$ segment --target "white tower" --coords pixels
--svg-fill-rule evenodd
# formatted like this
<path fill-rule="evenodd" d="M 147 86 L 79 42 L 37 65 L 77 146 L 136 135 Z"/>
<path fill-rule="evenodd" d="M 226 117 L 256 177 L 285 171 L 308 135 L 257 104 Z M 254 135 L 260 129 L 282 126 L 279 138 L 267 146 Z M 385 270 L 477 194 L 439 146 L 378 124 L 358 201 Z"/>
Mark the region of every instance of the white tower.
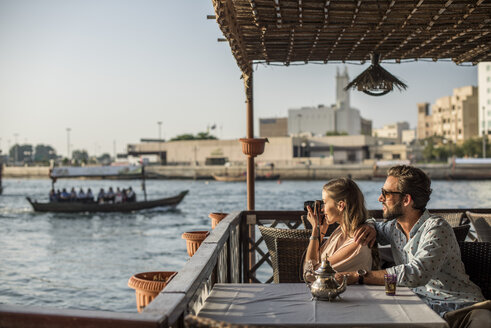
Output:
<path fill-rule="evenodd" d="M 340 75 L 339 70 L 337 66 L 336 73 L 336 100 L 337 108 L 339 109 L 350 108 L 350 91 L 345 91 L 344 88 L 348 85 L 349 81 L 348 70 L 347 72 L 347 67 L 344 68 L 344 71 L 342 75 Z"/>

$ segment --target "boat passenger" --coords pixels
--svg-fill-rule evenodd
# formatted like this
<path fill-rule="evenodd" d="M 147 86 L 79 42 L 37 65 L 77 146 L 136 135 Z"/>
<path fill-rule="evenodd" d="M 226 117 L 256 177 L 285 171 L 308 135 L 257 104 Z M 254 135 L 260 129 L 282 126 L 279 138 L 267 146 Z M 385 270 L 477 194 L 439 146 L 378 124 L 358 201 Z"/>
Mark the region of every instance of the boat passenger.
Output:
<path fill-rule="evenodd" d="M 81 202 L 85 202 L 86 200 L 86 195 L 82 188 L 81 187 L 77 195 L 77 201 Z"/>
<path fill-rule="evenodd" d="M 311 283 L 314 279 L 312 272 L 320 266 L 319 259 L 325 259 L 326 257 L 335 271 L 343 271 L 372 270 L 372 250 L 368 247 L 355 242 L 354 233 L 368 219 L 368 212 L 365 206 L 364 196 L 358 186 L 353 180 L 346 178 L 341 178 L 330 181 L 324 185 L 322 192 L 323 206 L 319 213 L 307 206 L 308 214 L 307 218 L 312 226 L 312 233 L 303 264 L 304 278 Z M 329 226 L 336 223 L 340 224 L 327 239 L 323 240 Z"/>
<path fill-rule="evenodd" d="M 70 198 L 70 201 L 77 201 L 77 195 L 76 191 L 74 187 L 72 187 L 69 198 Z"/>
<path fill-rule="evenodd" d="M 105 197 L 105 192 L 103 188 L 100 188 L 100 190 L 97 197 L 97 203 L 101 204 L 104 203 Z"/>
<path fill-rule="evenodd" d="M 91 188 L 88 188 L 86 195 L 86 198 L 87 202 L 93 203 L 94 202 L 94 198 L 93 194 L 91 190 Z"/>
<path fill-rule="evenodd" d="M 128 201 L 131 202 L 135 202 L 136 200 L 136 195 L 134 191 L 133 192 L 132 187 L 129 187 L 127 194 Z"/>
<path fill-rule="evenodd" d="M 109 189 L 107 193 L 105 194 L 104 201 L 107 202 L 112 202 L 112 203 L 114 202 L 115 194 L 112 187 L 109 187 Z"/>
<path fill-rule="evenodd" d="M 447 321 L 450 327 L 489 327 L 491 320 L 491 301 L 485 301 L 480 288 L 470 280 L 460 256 L 460 248 L 452 228 L 446 220 L 441 217 L 430 214 L 426 208 L 432 191 L 430 178 L 419 168 L 405 165 L 391 167 L 378 199 L 382 204 L 384 221 L 363 226 L 354 238 L 370 243 L 376 241 L 383 245 L 391 245 L 395 266 L 382 270 L 372 271 L 365 274 L 360 280 L 368 284 L 384 285 L 384 274 L 394 274 L 397 278 L 397 285 L 411 288 L 424 302 Z M 348 283 L 356 283 L 359 279 L 358 272 L 342 272 L 349 276 Z M 336 279 L 341 280 L 341 274 L 337 274 Z"/>
<path fill-rule="evenodd" d="M 49 193 L 49 201 L 51 202 L 55 202 L 57 201 L 56 194 L 56 193 L 54 189 L 51 189 Z"/>
<path fill-rule="evenodd" d="M 56 199 L 57 201 L 61 201 L 61 193 L 60 189 L 57 189 L 56 194 Z"/>
<path fill-rule="evenodd" d="M 60 196 L 60 201 L 66 202 L 70 201 L 70 195 L 67 191 L 66 188 L 63 188 Z"/>
<path fill-rule="evenodd" d="M 117 203 L 122 203 L 123 201 L 123 196 L 121 191 L 119 187 L 118 186 L 115 194 L 114 202 Z"/>
<path fill-rule="evenodd" d="M 124 187 L 122 190 L 122 201 L 123 203 L 128 201 L 127 192 L 127 191 Z"/>

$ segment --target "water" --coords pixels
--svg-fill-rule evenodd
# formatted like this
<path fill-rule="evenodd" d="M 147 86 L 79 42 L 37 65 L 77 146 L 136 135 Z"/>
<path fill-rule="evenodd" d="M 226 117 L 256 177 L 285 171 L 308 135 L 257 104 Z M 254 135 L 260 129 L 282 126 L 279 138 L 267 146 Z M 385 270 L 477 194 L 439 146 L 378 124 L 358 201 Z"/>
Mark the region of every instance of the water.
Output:
<path fill-rule="evenodd" d="M 182 232 L 193 230 L 211 230 L 210 219 L 206 216 L 211 212 L 228 212 L 246 209 L 246 183 L 227 183 L 211 181 L 173 180 L 151 180 L 146 182 L 149 199 L 171 196 L 187 188 L 190 192 L 176 210 L 149 210 L 137 213 L 69 214 L 34 213 L 24 196 L 45 201 L 51 184 L 50 180 L 4 179 L 5 189 L 0 201 L 0 303 L 33 306 L 127 312 L 136 312 L 135 292 L 127 286 L 128 279 L 135 273 L 150 271 L 179 271 L 188 259 L 185 242 L 181 237 Z M 320 199 L 323 181 L 285 181 L 280 184 L 273 181 L 256 183 L 256 210 L 302 210 L 304 200 Z M 429 208 L 454 208 L 491 207 L 491 181 L 435 181 L 432 186 L 434 190 Z M 106 189 L 110 186 L 124 188 L 131 186 L 139 193 L 140 181 L 76 180 L 58 180 L 56 188 L 89 187 L 95 192 L 102 187 Z M 383 181 L 359 181 L 360 186 L 365 195 L 368 209 L 379 209 L 378 197 Z"/>

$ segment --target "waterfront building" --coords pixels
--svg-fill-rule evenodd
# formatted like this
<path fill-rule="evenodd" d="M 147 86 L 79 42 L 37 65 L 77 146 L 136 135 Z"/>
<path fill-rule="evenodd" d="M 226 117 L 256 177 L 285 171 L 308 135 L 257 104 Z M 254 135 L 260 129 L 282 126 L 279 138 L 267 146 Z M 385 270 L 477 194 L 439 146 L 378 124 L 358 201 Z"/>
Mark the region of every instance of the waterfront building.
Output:
<path fill-rule="evenodd" d="M 403 131 L 408 130 L 409 130 L 409 123 L 407 122 L 399 122 L 391 124 L 385 125 L 383 126 L 385 127 L 378 129 L 374 129 L 372 133 L 372 135 L 376 137 L 387 138 L 394 138 L 396 143 L 402 143 L 402 139 Z"/>
<path fill-rule="evenodd" d="M 417 132 L 416 134 L 418 139 L 421 140 L 425 139 L 433 135 L 432 127 L 432 123 L 430 109 L 430 103 L 417 103 L 418 111 L 418 115 Z"/>
<path fill-rule="evenodd" d="M 417 139 L 416 136 L 416 129 L 408 129 L 402 131 L 402 137 L 401 142 L 406 145 L 411 144 Z"/>
<path fill-rule="evenodd" d="M 396 144 L 393 138 L 378 138 L 364 135 L 342 136 L 313 136 L 304 135 L 292 137 L 268 137 L 269 141 L 266 145 L 266 150 L 258 159 L 258 163 L 273 163 L 278 166 L 290 166 L 308 162 L 314 165 L 324 165 L 350 163 L 361 163 L 372 160 L 381 159 L 410 159 L 414 150 L 408 145 Z M 135 163 L 142 159 L 148 159 L 150 164 L 159 164 L 158 158 L 166 159 L 163 165 L 201 166 L 208 165 L 222 165 L 226 163 L 235 166 L 245 165 L 243 154 L 238 140 L 184 140 L 165 142 L 144 142 L 127 145 L 129 163 Z"/>
<path fill-rule="evenodd" d="M 482 62 L 478 64 L 478 98 L 479 136 L 481 136 L 484 134 L 491 135 L 491 62 Z"/>
<path fill-rule="evenodd" d="M 326 106 L 322 104 L 315 107 L 305 107 L 288 109 L 288 135 L 300 135 L 307 134 L 318 136 L 323 136 L 327 133 L 345 133 L 349 135 L 370 135 L 372 122 L 361 117 L 359 110 L 350 106 L 350 90 L 344 90 L 344 88 L 349 82 L 349 77 L 346 67 L 341 75 L 337 69 L 336 78 L 336 103 L 330 106 Z"/>
<path fill-rule="evenodd" d="M 478 136 L 478 102 L 477 87 L 473 86 L 467 86 L 453 89 L 453 95 L 444 97 L 437 99 L 431 107 L 431 113 L 429 110 L 429 104 L 426 103 L 418 104 L 418 139 L 424 139 L 430 136 L 439 136 L 456 143 L 461 143 L 466 140 Z"/>
<path fill-rule="evenodd" d="M 284 117 L 280 118 L 263 118 L 259 119 L 259 133 L 260 137 L 279 137 L 288 136 L 288 118 Z"/>

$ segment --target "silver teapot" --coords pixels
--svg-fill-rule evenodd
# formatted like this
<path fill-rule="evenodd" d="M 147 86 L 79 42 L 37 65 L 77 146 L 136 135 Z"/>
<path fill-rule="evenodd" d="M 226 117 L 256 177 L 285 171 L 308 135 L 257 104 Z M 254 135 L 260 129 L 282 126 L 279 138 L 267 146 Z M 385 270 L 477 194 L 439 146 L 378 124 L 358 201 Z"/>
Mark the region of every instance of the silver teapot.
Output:
<path fill-rule="evenodd" d="M 313 273 L 315 280 L 312 284 L 308 284 L 314 300 L 326 300 L 331 301 L 333 300 L 346 290 L 347 282 L 347 276 L 343 276 L 343 282 L 339 285 L 335 279 L 335 272 L 326 257 L 321 263 L 321 266 L 316 270 Z"/>

